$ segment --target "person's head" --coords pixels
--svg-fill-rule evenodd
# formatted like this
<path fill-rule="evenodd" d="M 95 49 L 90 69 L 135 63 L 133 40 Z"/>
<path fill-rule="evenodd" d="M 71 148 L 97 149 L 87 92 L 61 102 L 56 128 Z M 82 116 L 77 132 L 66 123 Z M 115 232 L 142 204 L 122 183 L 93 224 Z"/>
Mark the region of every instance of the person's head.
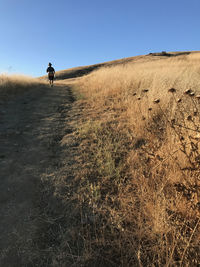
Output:
<path fill-rule="evenodd" d="M 52 64 L 51 63 L 48 64 L 51 68 Z"/>

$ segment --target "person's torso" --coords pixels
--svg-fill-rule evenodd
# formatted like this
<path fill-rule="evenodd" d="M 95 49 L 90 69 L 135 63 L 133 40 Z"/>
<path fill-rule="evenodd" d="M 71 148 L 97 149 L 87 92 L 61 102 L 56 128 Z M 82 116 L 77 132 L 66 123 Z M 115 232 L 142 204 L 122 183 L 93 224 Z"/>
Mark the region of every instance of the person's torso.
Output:
<path fill-rule="evenodd" d="M 48 67 L 47 70 L 47 72 L 51 73 L 55 72 L 54 68 L 52 67 Z"/>

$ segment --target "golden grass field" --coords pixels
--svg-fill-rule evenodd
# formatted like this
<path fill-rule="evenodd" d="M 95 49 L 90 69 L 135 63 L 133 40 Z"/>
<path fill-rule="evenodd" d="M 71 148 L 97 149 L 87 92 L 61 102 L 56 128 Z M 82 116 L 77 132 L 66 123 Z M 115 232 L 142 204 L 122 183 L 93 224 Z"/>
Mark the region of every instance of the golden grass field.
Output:
<path fill-rule="evenodd" d="M 14 96 L 27 91 L 27 90 L 32 89 L 38 85 L 44 85 L 44 82 L 40 79 L 38 79 L 23 75 L 13 75 L 1 74 L 0 77 L 0 98 L 7 98 L 11 96 Z"/>
<path fill-rule="evenodd" d="M 69 182 L 63 174 L 52 181 L 56 198 L 62 200 L 63 213 L 51 220 L 51 213 L 47 214 L 52 225 L 47 230 L 48 238 L 56 241 L 55 247 L 46 245 L 46 250 L 41 252 L 45 259 L 44 253 L 50 253 L 55 266 L 66 266 L 65 262 L 71 262 L 73 266 L 140 266 L 200 266 L 200 52 L 172 53 L 168 56 L 162 54 L 141 56 L 90 66 L 77 68 L 57 73 L 58 84 L 67 85 L 66 89 L 72 88 L 77 99 L 73 105 L 78 111 L 78 119 L 76 132 L 72 134 L 77 143 L 79 152 L 75 160 L 74 173 L 69 175 Z M 0 91 L 1 95 L 15 94 L 20 91 L 24 91 L 46 81 L 21 77 L 10 77 L 0 76 Z M 69 195 L 64 194 L 69 191 Z"/>
<path fill-rule="evenodd" d="M 83 102 L 85 106 L 83 123 L 79 128 L 79 136 L 82 141 L 82 147 L 80 159 L 82 163 L 82 169 L 79 174 L 80 186 L 78 193 L 80 202 L 83 208 L 83 217 L 91 217 L 89 226 L 85 226 L 82 230 L 86 259 L 86 266 L 92 266 L 90 262 L 96 262 L 96 266 L 139 266 L 198 266 L 200 262 L 200 99 L 200 53 L 196 52 L 192 54 L 167 57 L 149 55 L 138 57 L 128 63 L 101 68 L 82 78 L 75 87 L 83 97 Z"/>

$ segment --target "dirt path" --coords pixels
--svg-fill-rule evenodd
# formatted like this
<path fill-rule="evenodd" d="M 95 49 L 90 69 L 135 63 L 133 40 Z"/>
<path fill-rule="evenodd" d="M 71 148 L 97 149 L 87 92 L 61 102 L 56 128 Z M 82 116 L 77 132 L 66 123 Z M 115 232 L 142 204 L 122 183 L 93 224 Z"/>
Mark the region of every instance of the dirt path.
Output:
<path fill-rule="evenodd" d="M 36 224 L 38 224 L 38 203 L 40 196 L 41 179 L 46 176 L 50 177 L 55 169 L 59 169 L 59 161 L 60 145 L 59 143 L 63 136 L 72 131 L 70 128 L 70 112 L 73 102 L 73 98 L 69 87 L 62 85 L 57 85 L 52 88 L 41 87 L 33 92 L 29 92 L 24 95 L 6 103 L 0 105 L 0 206 L 0 266 L 34 266 L 31 254 L 26 252 L 32 247 L 34 233 L 38 231 Z M 69 162 L 73 159 L 73 155 L 70 155 Z M 73 120 L 76 119 L 76 114 L 74 114 Z"/>

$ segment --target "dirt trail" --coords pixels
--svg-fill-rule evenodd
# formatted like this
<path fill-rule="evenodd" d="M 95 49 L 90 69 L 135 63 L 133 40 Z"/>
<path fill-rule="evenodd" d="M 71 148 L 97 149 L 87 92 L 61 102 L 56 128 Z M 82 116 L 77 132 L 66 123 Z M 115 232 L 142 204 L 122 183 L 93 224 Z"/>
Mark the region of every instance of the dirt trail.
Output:
<path fill-rule="evenodd" d="M 33 238 L 37 222 L 38 210 L 37 204 L 40 197 L 41 178 L 51 174 L 52 176 L 52 171 L 59 168 L 59 161 L 58 156 L 60 149 L 59 141 L 68 133 L 72 131 L 70 127 L 70 121 L 76 119 L 76 113 L 72 119 L 70 110 L 73 102 L 73 98 L 69 87 L 59 84 L 51 88 L 42 87 L 27 93 L 8 102 L 0 104 L 0 204 L 0 266 L 34 266 L 31 257 L 27 252 L 32 246 Z M 67 161 L 72 161 L 73 155 L 69 155 Z"/>

